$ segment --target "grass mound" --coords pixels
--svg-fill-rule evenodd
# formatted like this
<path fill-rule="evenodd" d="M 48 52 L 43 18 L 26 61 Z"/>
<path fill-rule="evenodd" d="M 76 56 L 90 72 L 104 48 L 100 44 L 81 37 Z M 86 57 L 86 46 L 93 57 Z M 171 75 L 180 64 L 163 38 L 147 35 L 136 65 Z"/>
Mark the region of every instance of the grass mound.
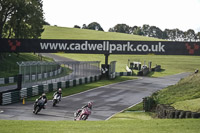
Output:
<path fill-rule="evenodd" d="M 170 86 L 153 94 L 152 96 L 156 102 L 156 103 L 163 104 L 169 104 L 176 108 L 176 109 L 181 110 L 196 112 L 200 112 L 200 75 L 199 73 L 197 74 L 192 74 L 189 76 L 179 81 L 176 85 Z"/>
<path fill-rule="evenodd" d="M 194 112 L 199 112 L 200 114 L 200 98 L 196 98 L 198 99 L 187 100 L 179 102 L 177 102 L 171 105 L 174 107 L 179 110 L 188 110 Z"/>
<path fill-rule="evenodd" d="M 95 40 L 126 40 L 149 41 L 158 41 L 162 39 L 158 39 L 149 37 L 140 36 L 136 35 L 124 34 L 125 33 L 108 32 L 98 31 L 85 29 L 71 28 L 64 27 L 50 26 L 44 26 L 45 30 L 42 34 L 42 39 L 70 39 Z"/>

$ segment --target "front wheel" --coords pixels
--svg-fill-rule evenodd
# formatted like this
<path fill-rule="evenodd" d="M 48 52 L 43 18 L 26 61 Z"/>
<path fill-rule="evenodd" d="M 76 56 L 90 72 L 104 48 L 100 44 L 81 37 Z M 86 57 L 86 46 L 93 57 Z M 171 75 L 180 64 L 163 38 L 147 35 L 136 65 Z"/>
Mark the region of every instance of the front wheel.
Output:
<path fill-rule="evenodd" d="M 81 120 L 87 120 L 88 116 L 89 115 L 82 115 Z"/>
<path fill-rule="evenodd" d="M 80 115 L 81 111 L 78 111 L 74 113 L 74 121 L 78 120 L 78 119 Z"/>
<path fill-rule="evenodd" d="M 53 103 L 53 108 L 56 104 L 56 100 L 54 98 Z"/>
<path fill-rule="evenodd" d="M 41 109 L 38 105 L 35 110 L 35 114 L 39 114 L 38 113 Z"/>

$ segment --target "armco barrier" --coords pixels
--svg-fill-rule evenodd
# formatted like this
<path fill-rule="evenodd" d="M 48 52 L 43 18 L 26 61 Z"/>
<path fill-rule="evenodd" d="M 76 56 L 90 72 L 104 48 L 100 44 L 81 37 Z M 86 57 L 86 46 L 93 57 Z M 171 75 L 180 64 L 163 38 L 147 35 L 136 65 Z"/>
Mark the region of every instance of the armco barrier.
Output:
<path fill-rule="evenodd" d="M 15 83 L 17 82 L 17 76 L 13 76 L 15 77 L 2 78 L 0 78 L 0 84 L 4 84 Z"/>
<path fill-rule="evenodd" d="M 115 77 L 122 76 L 132 76 L 132 72 L 116 72 L 109 75 L 109 77 L 110 79 L 114 79 Z"/>
<path fill-rule="evenodd" d="M 89 83 L 92 82 L 96 81 L 100 79 L 100 75 L 94 75 L 96 76 L 92 76 L 84 78 L 78 78 L 74 80 L 58 82 L 51 83 L 49 84 L 37 85 L 27 88 L 23 88 L 20 90 L 16 90 L 5 92 L 0 93 L 0 103 L 1 105 L 5 105 L 18 102 L 22 100 L 24 98 L 28 98 L 33 96 L 40 95 L 45 92 L 45 93 L 55 91 L 59 88 L 67 88 L 71 86 L 75 86 L 79 84 Z"/>

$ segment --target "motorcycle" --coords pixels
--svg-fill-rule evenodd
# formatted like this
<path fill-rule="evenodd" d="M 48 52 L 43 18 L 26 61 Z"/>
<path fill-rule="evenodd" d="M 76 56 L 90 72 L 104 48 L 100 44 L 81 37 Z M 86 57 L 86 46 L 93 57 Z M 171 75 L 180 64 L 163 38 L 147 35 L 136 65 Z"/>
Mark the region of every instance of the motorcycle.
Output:
<path fill-rule="evenodd" d="M 78 111 L 74 113 L 74 118 L 75 122 L 77 120 L 87 120 L 89 116 L 91 113 L 91 109 L 87 107 L 86 108 L 80 109 L 78 109 Z"/>
<path fill-rule="evenodd" d="M 58 104 L 60 100 L 60 96 L 57 94 L 56 94 L 53 99 L 53 107 L 57 105 L 55 104 Z"/>
<path fill-rule="evenodd" d="M 39 99 L 41 100 L 36 99 L 36 104 L 35 102 L 36 106 L 34 109 L 35 109 L 33 112 L 33 113 L 38 114 L 38 112 L 40 112 L 43 107 L 44 109 L 45 103 L 45 99 Z"/>

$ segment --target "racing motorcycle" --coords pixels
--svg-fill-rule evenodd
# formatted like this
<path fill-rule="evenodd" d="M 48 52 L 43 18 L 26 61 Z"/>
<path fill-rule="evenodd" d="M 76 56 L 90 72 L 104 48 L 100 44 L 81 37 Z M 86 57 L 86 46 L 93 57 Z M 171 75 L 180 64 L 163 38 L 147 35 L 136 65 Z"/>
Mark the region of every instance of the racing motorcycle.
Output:
<path fill-rule="evenodd" d="M 43 107 L 44 109 L 45 103 L 45 99 L 41 98 L 43 99 L 38 100 L 37 98 L 36 101 L 35 105 L 36 103 L 35 111 L 34 109 L 33 113 L 38 114 L 38 112 L 40 112 Z"/>
<path fill-rule="evenodd" d="M 60 97 L 57 93 L 53 98 L 53 106 L 57 106 L 55 105 L 58 104 L 60 100 Z"/>
<path fill-rule="evenodd" d="M 87 107 L 86 107 L 82 109 L 78 109 L 77 112 L 74 113 L 74 118 L 75 122 L 77 120 L 87 120 L 89 116 L 91 113 L 91 109 Z"/>

